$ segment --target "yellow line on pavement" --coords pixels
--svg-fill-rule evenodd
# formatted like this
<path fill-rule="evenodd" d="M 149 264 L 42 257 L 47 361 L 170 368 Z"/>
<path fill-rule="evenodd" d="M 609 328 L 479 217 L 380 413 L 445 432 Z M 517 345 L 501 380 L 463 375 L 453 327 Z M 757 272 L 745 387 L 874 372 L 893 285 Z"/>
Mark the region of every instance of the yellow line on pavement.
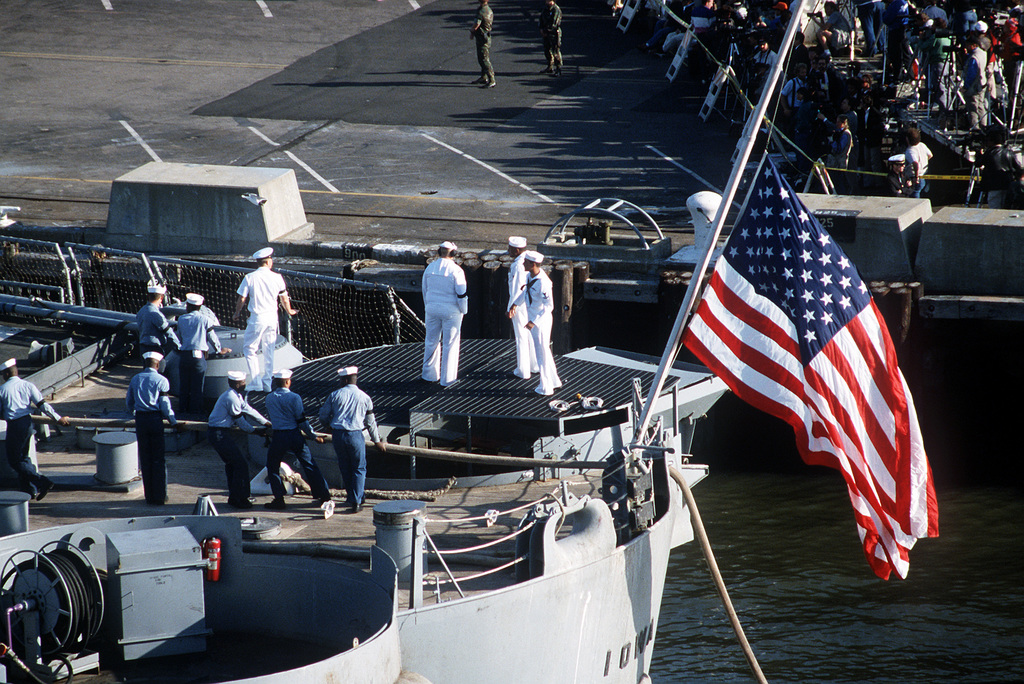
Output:
<path fill-rule="evenodd" d="M 220 68 L 283 69 L 290 65 L 282 64 L 262 64 L 242 62 L 227 62 L 203 60 L 189 60 L 162 58 L 95 55 L 87 55 L 52 53 L 17 52 L 13 51 L 0 51 L 0 57 L 59 60 L 114 63 L 181 66 Z"/>
<path fill-rule="evenodd" d="M 431 200 L 453 202 L 477 202 L 499 204 L 513 204 L 527 206 L 545 206 L 535 202 L 516 200 L 457 198 L 440 196 L 428 194 L 407 195 L 343 191 L 334 192 L 327 190 L 310 190 L 300 189 L 300 193 L 305 194 L 377 198 L 386 199 L 419 200 Z M 100 184 L 109 184 L 113 181 L 78 178 L 72 178 L 0 175 L 0 182 L 6 179 L 33 181 L 77 182 Z M 46 201 L 45 197 L 40 201 Z M 74 201 L 72 198 L 67 201 Z"/>

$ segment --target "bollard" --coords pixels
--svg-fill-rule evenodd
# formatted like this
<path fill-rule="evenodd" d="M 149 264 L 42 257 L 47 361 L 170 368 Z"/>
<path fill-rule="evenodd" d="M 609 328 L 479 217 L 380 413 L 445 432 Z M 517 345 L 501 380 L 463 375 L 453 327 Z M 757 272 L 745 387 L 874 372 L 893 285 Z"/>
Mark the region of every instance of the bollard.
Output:
<path fill-rule="evenodd" d="M 15 491 L 0 491 L 0 537 L 28 531 L 28 507 L 31 496 L 25 492 Z"/>
<path fill-rule="evenodd" d="M 96 446 L 96 479 L 107 484 L 119 484 L 131 481 L 139 477 L 139 469 L 137 443 L 136 434 L 129 432 L 105 432 L 96 434 L 93 440 Z"/>
<path fill-rule="evenodd" d="M 419 501 L 405 501 L 388 501 L 375 505 L 373 511 L 373 521 L 375 528 L 375 544 L 389 555 L 397 566 L 399 582 L 406 582 L 410 578 L 414 552 L 422 558 L 424 549 L 422 536 L 417 539 L 413 532 L 413 518 L 421 516 L 427 504 Z"/>

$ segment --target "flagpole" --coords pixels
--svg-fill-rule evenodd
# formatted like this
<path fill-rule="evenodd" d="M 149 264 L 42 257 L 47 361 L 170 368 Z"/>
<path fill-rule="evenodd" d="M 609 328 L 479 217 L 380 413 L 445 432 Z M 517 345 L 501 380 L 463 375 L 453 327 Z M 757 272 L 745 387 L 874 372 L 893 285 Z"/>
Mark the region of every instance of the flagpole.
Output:
<path fill-rule="evenodd" d="M 703 257 L 695 269 L 661 359 L 643 409 L 634 438 L 635 443 L 642 439 L 649 425 L 656 399 L 661 393 L 670 368 L 676 359 L 684 332 L 713 252 L 723 229 L 728 212 L 737 192 L 744 172 L 773 93 L 783 71 L 806 4 L 812 0 L 798 0 L 779 48 L 779 55 L 766 80 L 760 100 L 748 120 L 741 138 L 742 148 L 730 174 L 723 198 L 716 213 Z"/>

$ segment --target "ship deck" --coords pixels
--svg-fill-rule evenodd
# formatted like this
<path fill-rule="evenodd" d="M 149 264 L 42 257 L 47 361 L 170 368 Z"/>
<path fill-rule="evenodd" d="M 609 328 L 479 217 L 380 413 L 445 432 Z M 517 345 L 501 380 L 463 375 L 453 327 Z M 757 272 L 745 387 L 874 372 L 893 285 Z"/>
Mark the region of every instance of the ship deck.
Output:
<path fill-rule="evenodd" d="M 178 451 L 167 451 L 168 503 L 162 507 L 146 504 L 141 486 L 118 492 L 115 487 L 61 485 L 60 481 L 87 480 L 96 472 L 96 451 L 82 448 L 75 428 L 62 427 L 60 435 L 51 428 L 50 437 L 36 446 L 40 471 L 59 483 L 41 502 L 30 502 L 29 529 L 37 529 L 117 517 L 126 518 L 156 515 L 191 515 L 199 498 L 207 494 L 220 514 L 257 522 L 257 528 L 281 526 L 248 545 L 250 550 L 297 552 L 348 560 L 367 569 L 369 564 L 368 548 L 374 543 L 373 506 L 389 499 L 402 498 L 402 493 L 368 490 L 365 509 L 353 515 L 340 508 L 328 520 L 309 494 L 298 493 L 289 497 L 286 511 L 270 511 L 263 508 L 270 496 L 255 496 L 256 506 L 249 511 L 239 511 L 226 506 L 227 491 L 223 463 L 205 440 Z M 529 503 L 545 499 L 559 488 L 559 479 L 504 485 L 417 493 L 414 497 L 426 501 L 427 531 L 441 550 L 474 547 L 506 536 L 513 532 Z M 105 369 L 57 393 L 51 402 L 61 414 L 71 417 L 124 417 L 124 392 L 131 377 L 141 369 L 134 363 L 124 363 Z M 513 559 L 514 541 L 510 541 L 448 562 L 457 578 L 479 573 L 489 564 L 497 567 Z M 599 496 L 599 474 L 575 474 L 565 477 L 575 495 Z M 466 592 L 480 591 L 509 583 L 515 575 L 511 569 L 483 577 L 463 587 Z M 446 600 L 458 595 L 442 578 L 442 595 Z M 488 511 L 515 512 L 497 517 L 496 524 L 487 524 Z M 444 575 L 439 563 L 431 562 L 427 568 L 435 575 Z M 334 490 L 335 498 L 342 501 L 345 493 Z"/>

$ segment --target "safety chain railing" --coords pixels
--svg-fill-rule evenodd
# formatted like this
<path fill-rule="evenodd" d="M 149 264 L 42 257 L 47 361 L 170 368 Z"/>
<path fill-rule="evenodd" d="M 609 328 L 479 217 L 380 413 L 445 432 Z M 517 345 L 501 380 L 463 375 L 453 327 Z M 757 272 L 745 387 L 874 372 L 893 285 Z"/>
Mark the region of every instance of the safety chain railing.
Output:
<path fill-rule="evenodd" d="M 490 509 L 482 515 L 453 519 L 424 518 L 422 532 L 433 553 L 439 560 L 446 576 L 433 575 L 423 578 L 424 585 L 431 585 L 437 601 L 441 600 L 441 585 L 452 585 L 462 598 L 466 597 L 461 585 L 469 582 L 498 573 L 526 560 L 527 556 L 519 556 L 492 568 L 457 579 L 446 561 L 446 557 L 475 552 L 511 541 L 530 530 L 536 525 L 536 521 L 532 521 L 503 536 L 473 546 L 453 549 L 439 549 L 426 528 L 426 524 L 456 526 L 484 521 L 488 527 L 495 525 L 499 517 L 512 515 L 521 511 L 533 508 L 548 502 L 560 503 L 551 493 L 541 498 L 504 511 Z"/>

